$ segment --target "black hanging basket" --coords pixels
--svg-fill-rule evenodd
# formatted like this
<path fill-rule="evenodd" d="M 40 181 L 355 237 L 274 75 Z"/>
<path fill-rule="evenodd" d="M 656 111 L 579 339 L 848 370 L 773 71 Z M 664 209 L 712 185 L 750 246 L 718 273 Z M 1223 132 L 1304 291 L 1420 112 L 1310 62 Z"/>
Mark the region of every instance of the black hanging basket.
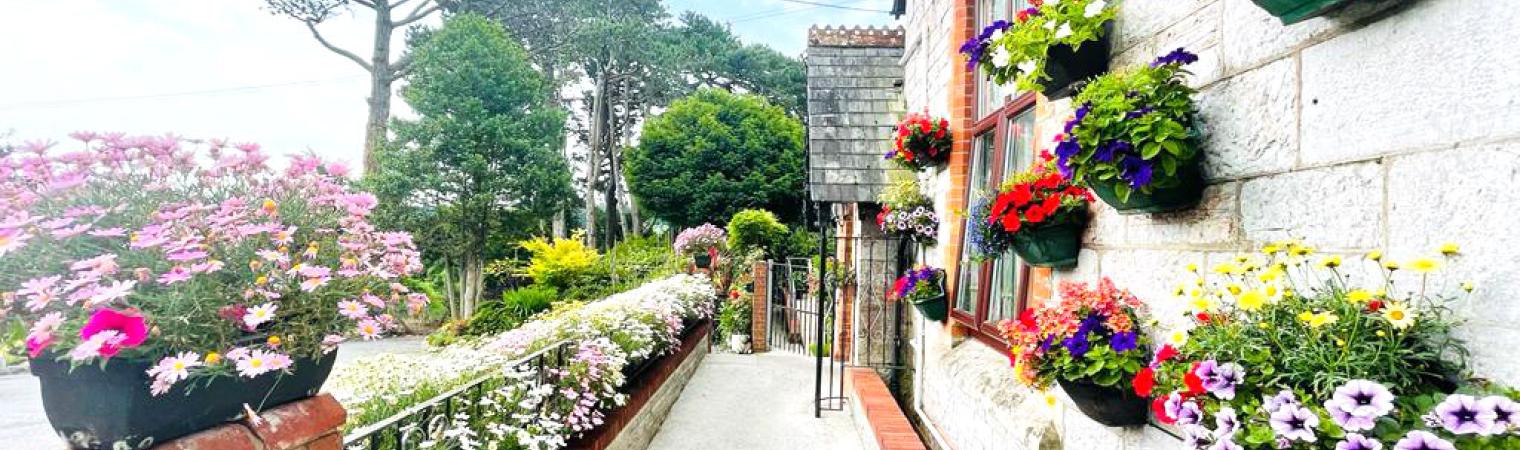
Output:
<path fill-rule="evenodd" d="M 701 253 L 693 254 L 693 262 L 696 267 L 700 269 L 708 269 L 711 267 L 712 257 L 709 253 L 703 252 Z"/>
<path fill-rule="evenodd" d="M 1082 234 L 1088 222 L 1088 212 L 1084 209 L 1075 211 L 1074 216 L 1060 222 L 1020 231 L 1013 236 L 1012 249 L 1023 261 L 1032 266 L 1061 269 L 1073 268 L 1077 265 L 1082 242 Z"/>
<path fill-rule="evenodd" d="M 1109 56 L 1111 49 L 1111 38 L 1114 23 L 1110 21 L 1103 26 L 1103 32 L 1097 40 L 1085 42 L 1076 49 L 1064 44 L 1051 47 L 1047 52 L 1045 71 L 1049 79 L 1041 82 L 1042 92 L 1048 99 L 1057 100 L 1074 96 L 1080 87 L 1080 82 L 1101 74 L 1109 70 Z"/>
<path fill-rule="evenodd" d="M 1058 378 L 1058 383 L 1072 400 L 1080 411 L 1093 420 L 1108 427 L 1118 427 L 1139 426 L 1147 423 L 1148 405 L 1146 399 L 1135 394 L 1132 390 L 1121 387 L 1108 387 L 1081 381 L 1070 381 Z"/>
<path fill-rule="evenodd" d="M 1347 4 L 1349 0 L 1252 0 L 1255 4 L 1282 21 L 1285 25 L 1294 23 L 1318 16 Z"/>
<path fill-rule="evenodd" d="M 226 377 L 182 381 L 160 396 L 152 396 L 149 389 L 151 380 L 146 374 L 153 362 L 111 361 L 102 369 L 98 364 L 78 367 L 71 372 L 69 362 L 55 360 L 56 354 L 30 360 L 31 373 L 39 379 L 44 409 L 51 425 L 72 447 L 82 449 L 144 449 L 239 418 L 243 415 L 245 403 L 258 411 L 316 395 L 330 373 L 336 356 L 336 350 L 318 359 L 296 358 L 292 374 L 269 373 L 251 379 Z"/>
<path fill-rule="evenodd" d="M 1136 190 L 1131 192 L 1127 201 L 1120 201 L 1114 186 L 1125 181 L 1116 179 L 1112 180 L 1094 180 L 1089 184 L 1096 195 L 1119 212 L 1126 215 L 1170 212 L 1189 209 L 1197 205 L 1201 201 L 1203 191 L 1206 186 L 1197 160 L 1178 168 L 1176 174 L 1177 184 L 1163 188 L 1153 188 L 1152 192 L 1146 193 Z"/>
<path fill-rule="evenodd" d="M 921 301 L 911 302 L 925 318 L 932 321 L 941 322 L 947 318 L 948 314 L 948 301 L 944 283 L 943 274 L 938 281 L 939 294 L 935 296 Z"/>

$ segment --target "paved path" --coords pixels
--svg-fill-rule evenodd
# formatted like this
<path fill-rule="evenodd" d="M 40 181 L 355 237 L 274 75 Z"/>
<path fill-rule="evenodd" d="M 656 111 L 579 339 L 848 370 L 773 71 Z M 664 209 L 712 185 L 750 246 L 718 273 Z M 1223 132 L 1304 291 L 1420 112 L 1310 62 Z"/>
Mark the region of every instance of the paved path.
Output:
<path fill-rule="evenodd" d="M 0 375 L 0 450 L 56 450 L 62 446 L 48 423 L 42 406 L 37 379 L 28 372 Z M 426 350 L 425 337 L 411 336 L 368 341 L 355 341 L 342 344 L 335 364 L 340 366 L 354 360 L 385 353 L 398 354 L 420 353 Z"/>
<path fill-rule="evenodd" d="M 814 359 L 802 356 L 774 353 L 751 355 L 715 353 L 707 356 L 677 401 L 648 450 L 796 450 L 800 449 L 855 450 L 863 448 L 849 413 L 824 411 L 822 419 L 814 418 L 813 404 L 814 376 Z"/>

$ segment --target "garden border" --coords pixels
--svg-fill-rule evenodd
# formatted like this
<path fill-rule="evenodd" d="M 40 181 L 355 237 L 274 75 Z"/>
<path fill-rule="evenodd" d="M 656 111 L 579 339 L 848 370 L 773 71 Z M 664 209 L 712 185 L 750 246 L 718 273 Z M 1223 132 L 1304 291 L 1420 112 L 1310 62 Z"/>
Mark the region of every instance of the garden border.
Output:
<path fill-rule="evenodd" d="M 609 412 L 602 425 L 569 442 L 565 448 L 579 450 L 642 449 L 648 446 L 698 366 L 708 353 L 713 327 L 713 320 L 704 320 L 694 325 L 685 335 L 679 348 L 673 353 L 660 358 L 657 363 L 647 367 L 632 376 L 625 385 L 632 389 L 624 406 Z"/>

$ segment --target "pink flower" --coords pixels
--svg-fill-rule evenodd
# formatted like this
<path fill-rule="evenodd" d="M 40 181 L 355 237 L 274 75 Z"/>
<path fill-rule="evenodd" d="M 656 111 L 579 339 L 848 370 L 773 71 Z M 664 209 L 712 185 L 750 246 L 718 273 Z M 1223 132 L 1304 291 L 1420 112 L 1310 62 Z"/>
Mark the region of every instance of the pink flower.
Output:
<path fill-rule="evenodd" d="M 153 367 L 146 371 L 147 375 L 165 383 L 171 385 L 188 378 L 190 368 L 201 366 L 200 355 L 194 352 L 183 352 L 175 356 L 168 356 L 163 358 Z"/>
<path fill-rule="evenodd" d="M 42 221 L 38 226 L 45 229 L 51 230 L 55 230 L 69 226 L 74 222 L 75 218 L 63 217 L 60 218 Z"/>
<path fill-rule="evenodd" d="M 350 171 L 348 166 L 341 162 L 334 161 L 326 163 L 324 167 L 328 175 L 341 178 L 349 175 Z"/>
<path fill-rule="evenodd" d="M 196 273 L 211 273 L 219 271 L 224 267 L 225 263 L 219 260 L 212 259 L 192 265 L 191 272 Z"/>
<path fill-rule="evenodd" d="M 294 235 L 298 227 L 294 226 L 291 226 L 282 230 L 275 231 L 271 239 L 276 245 L 289 245 L 293 240 Z"/>
<path fill-rule="evenodd" d="M 338 345 L 346 340 L 342 335 L 334 334 L 329 334 L 323 338 L 321 347 L 324 354 L 329 353 L 338 347 Z"/>
<path fill-rule="evenodd" d="M 190 280 L 192 277 L 192 273 L 183 266 L 179 265 L 176 265 L 169 271 L 159 276 L 158 281 L 160 284 L 167 285 Z"/>
<path fill-rule="evenodd" d="M 342 206 L 346 209 L 349 214 L 356 216 L 367 216 L 378 204 L 378 199 L 372 194 L 365 192 L 346 195 L 342 198 Z"/>
<path fill-rule="evenodd" d="M 179 262 L 184 261 L 191 261 L 205 258 L 210 255 L 205 251 L 198 248 L 188 248 L 172 252 L 166 255 L 166 260 Z"/>
<path fill-rule="evenodd" d="M 429 301 L 428 297 L 424 294 L 420 293 L 412 293 L 407 295 L 406 300 L 409 313 L 415 315 L 419 314 L 427 305 Z"/>
<path fill-rule="evenodd" d="M 293 365 L 293 359 L 289 356 L 284 354 L 272 352 L 268 352 L 268 366 L 270 371 L 282 371 L 289 368 Z"/>
<path fill-rule="evenodd" d="M 126 312 L 103 308 L 96 311 L 80 331 L 79 337 L 87 341 L 99 334 L 113 332 L 120 335 L 120 339 L 113 339 L 102 343 L 98 352 L 100 356 L 111 357 L 118 353 L 120 349 L 137 347 L 147 339 L 148 331 L 144 318 L 134 312 Z"/>
<path fill-rule="evenodd" d="M 247 378 L 252 378 L 276 369 L 272 369 L 272 356 L 275 354 L 261 350 L 256 350 L 245 354 L 242 358 L 236 359 L 236 368 L 240 375 Z"/>
<path fill-rule="evenodd" d="M 369 293 L 366 293 L 361 296 L 361 298 L 364 302 L 378 309 L 383 309 L 387 306 L 384 300 L 379 297 Z"/>
<path fill-rule="evenodd" d="M 65 239 L 83 234 L 93 226 L 87 222 L 70 227 L 52 230 L 50 233 L 55 239 Z"/>
<path fill-rule="evenodd" d="M 93 295 L 89 296 L 89 302 L 88 306 L 107 304 L 116 300 L 124 298 L 130 295 L 136 284 L 136 281 L 115 281 L 110 285 L 101 287 L 93 291 Z"/>
<path fill-rule="evenodd" d="M 33 236 L 17 228 L 7 228 L 5 229 L 0 229 L 0 257 L 23 248 L 27 242 Z"/>
<path fill-rule="evenodd" d="M 47 347 L 54 342 L 54 333 L 59 325 L 61 325 L 64 320 L 62 313 L 56 311 L 47 314 L 40 318 L 33 324 L 25 341 L 30 358 L 36 358 Z"/>
<path fill-rule="evenodd" d="M 343 300 L 338 303 L 338 308 L 341 315 L 356 320 L 368 317 L 368 308 L 358 301 L 352 300 Z"/>
<path fill-rule="evenodd" d="M 242 318 L 245 325 L 251 328 L 255 328 L 264 323 L 273 319 L 278 308 L 278 305 L 271 303 L 266 303 L 248 309 Z"/>
<path fill-rule="evenodd" d="M 74 262 L 70 266 L 70 270 L 77 272 L 88 272 L 92 275 L 97 276 L 104 276 L 113 274 L 119 270 L 119 266 L 116 262 L 117 255 L 113 254 L 103 254 L 95 257 Z"/>
<path fill-rule="evenodd" d="M 382 329 L 379 323 L 370 319 L 362 320 L 358 325 L 358 332 L 363 339 L 367 340 L 372 340 L 380 337 Z"/>
<path fill-rule="evenodd" d="M 305 278 L 300 284 L 300 289 L 305 292 L 311 292 L 325 285 L 330 281 L 331 277 L 321 277 L 319 278 Z"/>
<path fill-rule="evenodd" d="M 95 334 L 70 350 L 69 355 L 70 359 L 74 361 L 82 361 L 97 357 L 111 357 L 105 353 L 107 347 L 115 348 L 116 344 L 126 339 L 120 332 L 113 330 L 106 330 Z"/>
<path fill-rule="evenodd" d="M 40 311 L 56 298 L 57 294 L 54 287 L 63 277 L 55 275 L 50 277 L 36 278 L 23 282 L 20 289 L 17 294 L 28 298 L 27 308 L 32 311 Z"/>

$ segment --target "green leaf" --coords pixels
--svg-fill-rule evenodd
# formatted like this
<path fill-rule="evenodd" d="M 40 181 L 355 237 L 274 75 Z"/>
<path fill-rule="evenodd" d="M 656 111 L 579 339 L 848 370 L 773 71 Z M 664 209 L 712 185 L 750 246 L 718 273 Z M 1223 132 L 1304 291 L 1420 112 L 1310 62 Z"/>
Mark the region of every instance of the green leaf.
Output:
<path fill-rule="evenodd" d="M 1127 202 L 1132 192 L 1132 188 L 1127 184 L 1121 181 L 1120 181 L 1114 185 L 1114 190 L 1116 195 L 1121 202 Z"/>

